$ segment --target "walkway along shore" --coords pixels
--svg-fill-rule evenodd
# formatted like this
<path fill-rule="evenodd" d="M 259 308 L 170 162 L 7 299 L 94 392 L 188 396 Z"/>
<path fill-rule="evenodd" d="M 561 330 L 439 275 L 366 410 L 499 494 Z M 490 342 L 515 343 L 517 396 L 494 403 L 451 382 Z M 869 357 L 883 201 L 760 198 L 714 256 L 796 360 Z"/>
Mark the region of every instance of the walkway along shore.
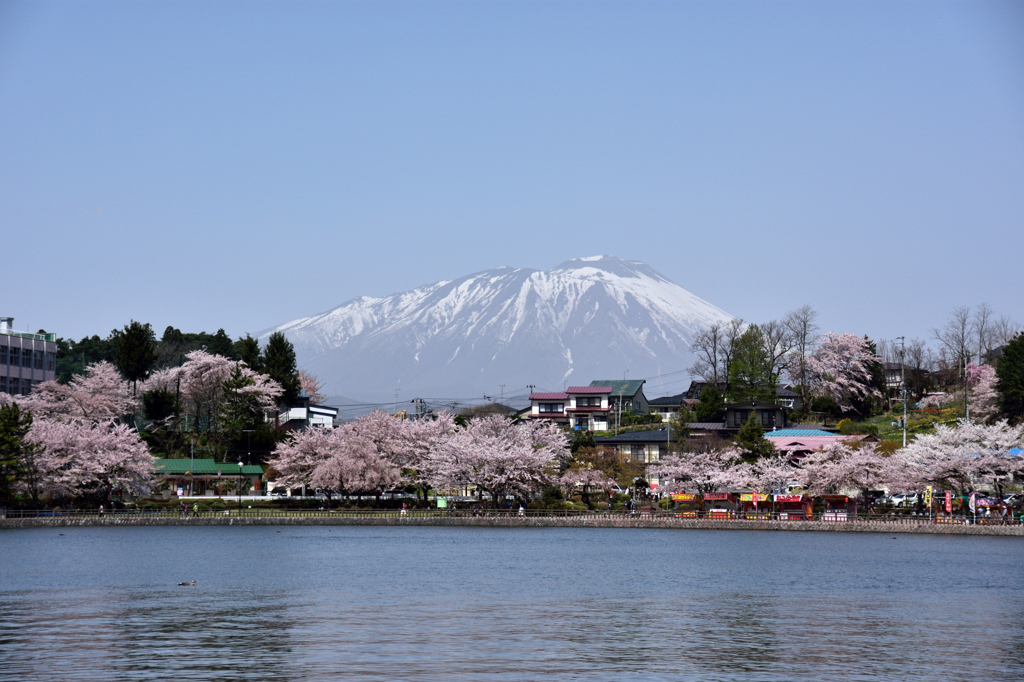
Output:
<path fill-rule="evenodd" d="M 868 521 L 813 521 L 676 518 L 670 515 L 599 515 L 558 516 L 534 515 L 521 517 L 513 515 L 487 516 L 400 515 L 396 513 L 264 515 L 208 512 L 198 516 L 119 514 L 14 518 L 0 518 L 0 529 L 141 526 L 387 526 L 448 527 L 567 528 L 636 528 L 690 530 L 732 530 L 810 532 L 901 533 L 1024 537 L 1024 525 L 984 525 L 872 520 Z"/>

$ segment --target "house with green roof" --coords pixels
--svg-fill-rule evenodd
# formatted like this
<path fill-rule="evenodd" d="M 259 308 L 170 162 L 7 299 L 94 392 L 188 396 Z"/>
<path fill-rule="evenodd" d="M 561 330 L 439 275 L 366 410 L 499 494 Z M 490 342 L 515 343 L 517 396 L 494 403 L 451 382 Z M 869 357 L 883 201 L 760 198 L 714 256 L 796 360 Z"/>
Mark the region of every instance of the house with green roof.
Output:
<path fill-rule="evenodd" d="M 621 407 L 622 412 L 629 411 L 639 414 L 646 414 L 649 410 L 649 403 L 643 392 L 643 386 L 646 380 L 597 380 L 591 382 L 590 387 L 608 387 L 612 389 L 609 398 L 610 407 L 616 411 Z"/>
<path fill-rule="evenodd" d="M 217 497 L 223 494 L 237 495 L 240 486 L 242 495 L 262 495 L 265 488 L 263 480 L 264 469 L 258 465 L 242 465 L 230 462 L 218 462 L 210 458 L 175 458 L 173 459 L 157 459 L 153 462 L 156 470 L 157 490 L 166 486 L 172 496 L 176 494 L 185 497 Z"/>

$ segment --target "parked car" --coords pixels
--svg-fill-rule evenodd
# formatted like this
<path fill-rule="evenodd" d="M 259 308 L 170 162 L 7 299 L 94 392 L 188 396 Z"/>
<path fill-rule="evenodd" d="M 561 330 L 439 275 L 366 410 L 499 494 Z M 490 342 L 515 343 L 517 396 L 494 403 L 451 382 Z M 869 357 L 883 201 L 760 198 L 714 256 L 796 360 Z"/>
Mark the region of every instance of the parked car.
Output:
<path fill-rule="evenodd" d="M 919 497 L 917 493 L 898 493 L 890 497 L 890 503 L 896 507 L 909 508 L 916 507 L 918 503 Z"/>

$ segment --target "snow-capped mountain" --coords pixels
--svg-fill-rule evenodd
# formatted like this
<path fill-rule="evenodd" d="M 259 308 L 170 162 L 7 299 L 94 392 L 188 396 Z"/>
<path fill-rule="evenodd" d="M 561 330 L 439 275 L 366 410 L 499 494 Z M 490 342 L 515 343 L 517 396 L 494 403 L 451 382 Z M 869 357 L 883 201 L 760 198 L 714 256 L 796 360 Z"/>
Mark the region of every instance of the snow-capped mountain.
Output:
<path fill-rule="evenodd" d="M 329 393 L 343 393 L 363 400 L 392 401 L 398 388 L 400 403 L 419 397 L 434 401 L 478 399 L 485 394 L 497 399 L 502 387 L 505 396 L 524 393 L 531 384 L 538 390 L 562 390 L 564 385 L 585 385 L 596 379 L 622 378 L 626 369 L 631 380 L 684 370 L 693 362 L 689 347 L 694 331 L 712 322 L 731 319 L 730 315 L 685 290 L 643 263 L 604 256 L 571 260 L 547 271 L 502 267 L 380 298 L 359 297 L 327 312 L 289 322 L 261 334 L 282 331 L 294 343 L 300 367 L 319 375 Z M 645 393 L 650 397 L 659 395 L 659 380 L 649 380 Z"/>

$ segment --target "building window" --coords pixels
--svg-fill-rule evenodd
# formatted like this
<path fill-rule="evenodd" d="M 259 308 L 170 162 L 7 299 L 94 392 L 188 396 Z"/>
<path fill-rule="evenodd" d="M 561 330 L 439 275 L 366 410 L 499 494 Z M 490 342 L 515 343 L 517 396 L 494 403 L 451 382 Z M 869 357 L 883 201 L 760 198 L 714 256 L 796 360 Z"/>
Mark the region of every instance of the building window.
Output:
<path fill-rule="evenodd" d="M 20 366 L 20 348 L 11 347 L 9 350 L 9 364 L 15 367 Z"/>
<path fill-rule="evenodd" d="M 7 393 L 7 382 L 8 380 L 6 376 L 2 376 L 0 379 L 0 393 Z"/>
<path fill-rule="evenodd" d="M 749 417 L 749 410 L 736 410 L 735 415 L 736 425 L 741 425 L 747 421 Z"/>
<path fill-rule="evenodd" d="M 21 379 L 21 391 L 22 395 L 30 395 L 32 387 L 32 381 L 29 379 Z"/>
<path fill-rule="evenodd" d="M 43 351 L 34 351 L 33 355 L 34 363 L 34 369 L 40 370 L 44 370 L 44 355 Z"/>
<path fill-rule="evenodd" d="M 46 371 L 55 371 L 55 353 L 46 353 Z"/>
<path fill-rule="evenodd" d="M 29 349 L 22 349 L 22 366 L 26 368 L 32 368 L 32 351 Z"/>
<path fill-rule="evenodd" d="M 601 407 L 601 397 L 576 397 L 576 403 L 577 407 Z"/>
<path fill-rule="evenodd" d="M 0 364 L 7 364 L 9 359 L 9 346 L 0 346 Z"/>
<path fill-rule="evenodd" d="M 539 412 L 543 414 L 549 414 L 553 413 L 560 414 L 564 412 L 564 403 L 541 403 L 539 406 Z"/>

